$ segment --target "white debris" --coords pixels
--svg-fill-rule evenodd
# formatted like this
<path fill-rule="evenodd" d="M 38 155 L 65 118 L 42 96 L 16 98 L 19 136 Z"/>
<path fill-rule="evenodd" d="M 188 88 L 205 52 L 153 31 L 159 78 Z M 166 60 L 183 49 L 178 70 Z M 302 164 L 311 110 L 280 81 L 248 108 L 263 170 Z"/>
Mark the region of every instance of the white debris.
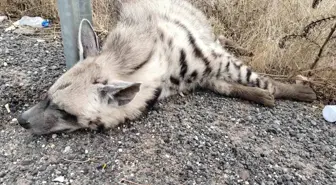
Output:
<path fill-rule="evenodd" d="M 66 146 L 63 152 L 64 153 L 69 153 L 71 150 L 70 146 Z"/>
<path fill-rule="evenodd" d="M 46 41 L 42 39 L 38 39 L 35 41 L 40 42 L 44 42 Z"/>
<path fill-rule="evenodd" d="M 9 106 L 9 104 L 5 104 L 5 107 L 8 113 L 11 113 Z"/>
<path fill-rule="evenodd" d="M 64 176 L 60 176 L 52 180 L 54 182 L 58 182 L 62 183 L 66 181 L 65 180 Z"/>
<path fill-rule="evenodd" d="M 7 16 L 0 16 L 0 23 L 4 21 L 5 20 L 7 20 Z"/>
<path fill-rule="evenodd" d="M 52 137 L 53 139 L 57 138 L 57 134 L 52 134 Z"/>
<path fill-rule="evenodd" d="M 11 31 L 16 29 L 16 26 L 13 25 L 5 29 L 5 32 Z"/>
<path fill-rule="evenodd" d="M 16 123 L 14 124 L 18 123 L 18 120 L 16 118 L 13 118 L 10 123 Z"/>
<path fill-rule="evenodd" d="M 4 67 L 7 67 L 8 65 L 5 61 L 3 64 Z"/>
<path fill-rule="evenodd" d="M 55 148 L 55 144 L 51 143 L 53 144 L 50 144 L 50 148 Z"/>

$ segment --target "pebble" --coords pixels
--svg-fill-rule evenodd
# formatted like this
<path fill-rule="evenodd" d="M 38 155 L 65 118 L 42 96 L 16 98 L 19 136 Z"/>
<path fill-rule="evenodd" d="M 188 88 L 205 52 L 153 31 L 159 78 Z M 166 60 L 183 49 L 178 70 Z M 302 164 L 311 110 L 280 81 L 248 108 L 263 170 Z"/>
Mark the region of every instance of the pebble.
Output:
<path fill-rule="evenodd" d="M 63 153 L 65 153 L 65 154 L 70 152 L 71 151 L 71 147 L 70 146 L 66 146 L 64 150 L 63 149 Z"/>
<path fill-rule="evenodd" d="M 60 177 L 57 177 L 51 181 L 55 182 L 59 182 L 61 183 L 65 182 L 65 177 L 63 176 L 58 176 Z"/>
<path fill-rule="evenodd" d="M 14 124 L 18 124 L 18 122 L 17 118 L 13 118 L 10 123 Z"/>
<path fill-rule="evenodd" d="M 7 111 L 7 113 L 11 113 L 11 111 L 9 107 L 9 106 L 8 102 L 6 105 L 5 103 L 5 107 Z"/>

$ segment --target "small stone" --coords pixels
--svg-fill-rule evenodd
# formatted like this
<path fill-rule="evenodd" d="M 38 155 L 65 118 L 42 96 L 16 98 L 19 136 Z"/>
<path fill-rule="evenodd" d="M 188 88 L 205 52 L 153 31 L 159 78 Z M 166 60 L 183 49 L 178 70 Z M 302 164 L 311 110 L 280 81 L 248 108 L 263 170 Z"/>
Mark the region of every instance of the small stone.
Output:
<path fill-rule="evenodd" d="M 46 41 L 42 39 L 38 39 L 35 41 L 40 42 L 44 42 Z"/>
<path fill-rule="evenodd" d="M 58 182 L 63 183 L 65 180 L 64 176 L 60 176 L 52 180 L 54 182 Z"/>
<path fill-rule="evenodd" d="M 118 149 L 118 152 L 122 152 L 123 150 L 122 149 Z"/>
<path fill-rule="evenodd" d="M 53 139 L 57 138 L 57 134 L 52 134 L 52 137 Z"/>
<path fill-rule="evenodd" d="M 69 146 L 65 147 L 65 148 L 63 152 L 64 153 L 69 153 L 71 150 L 70 146 Z"/>
<path fill-rule="evenodd" d="M 242 171 L 241 171 L 239 175 L 242 180 L 247 181 L 249 179 L 250 175 L 249 171 L 245 170 L 244 170 Z"/>
<path fill-rule="evenodd" d="M 15 118 L 13 118 L 10 123 L 15 124 L 19 123 L 17 122 L 19 121 Z"/>
<path fill-rule="evenodd" d="M 3 64 L 4 67 L 7 67 L 8 65 L 5 61 Z"/>
<path fill-rule="evenodd" d="M 8 113 L 11 113 L 9 106 L 9 104 L 5 104 L 5 107 Z"/>

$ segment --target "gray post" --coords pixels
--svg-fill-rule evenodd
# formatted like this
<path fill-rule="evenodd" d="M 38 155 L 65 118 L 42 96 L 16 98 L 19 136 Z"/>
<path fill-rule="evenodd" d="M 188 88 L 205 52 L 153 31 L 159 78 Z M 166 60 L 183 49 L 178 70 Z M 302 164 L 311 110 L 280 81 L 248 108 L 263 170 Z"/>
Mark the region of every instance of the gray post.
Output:
<path fill-rule="evenodd" d="M 77 47 L 78 41 L 77 42 L 78 31 L 79 25 L 82 18 L 87 18 L 92 24 L 92 15 L 91 0 L 57 0 L 58 8 L 58 13 L 60 18 L 62 37 L 67 69 L 71 68 L 74 64 L 78 62 L 79 58 L 78 45 Z"/>

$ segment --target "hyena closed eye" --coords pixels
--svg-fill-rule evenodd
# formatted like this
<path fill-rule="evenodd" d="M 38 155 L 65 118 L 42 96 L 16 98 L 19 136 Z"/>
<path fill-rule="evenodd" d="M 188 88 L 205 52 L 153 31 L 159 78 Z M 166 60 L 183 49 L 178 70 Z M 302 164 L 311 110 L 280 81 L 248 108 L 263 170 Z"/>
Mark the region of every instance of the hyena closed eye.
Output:
<path fill-rule="evenodd" d="M 203 13 L 184 0 L 119 0 L 118 4 L 119 12 L 118 22 L 107 38 L 101 50 L 99 47 L 97 37 L 88 21 L 84 19 L 80 24 L 79 37 L 79 45 L 80 61 L 57 80 L 48 91 L 47 97 L 39 103 L 22 114 L 18 119 L 21 125 L 35 134 L 46 134 L 56 132 L 68 132 L 83 128 L 111 128 L 128 119 L 135 119 L 156 101 L 172 95 L 186 93 L 198 87 L 208 88 L 218 93 L 231 97 L 238 97 L 268 106 L 274 106 L 274 98 L 280 98 L 307 101 L 313 101 L 316 97 L 315 93 L 308 87 L 301 85 L 290 85 L 281 83 L 259 75 L 225 50 L 220 39 L 216 39 L 212 29 Z"/>

